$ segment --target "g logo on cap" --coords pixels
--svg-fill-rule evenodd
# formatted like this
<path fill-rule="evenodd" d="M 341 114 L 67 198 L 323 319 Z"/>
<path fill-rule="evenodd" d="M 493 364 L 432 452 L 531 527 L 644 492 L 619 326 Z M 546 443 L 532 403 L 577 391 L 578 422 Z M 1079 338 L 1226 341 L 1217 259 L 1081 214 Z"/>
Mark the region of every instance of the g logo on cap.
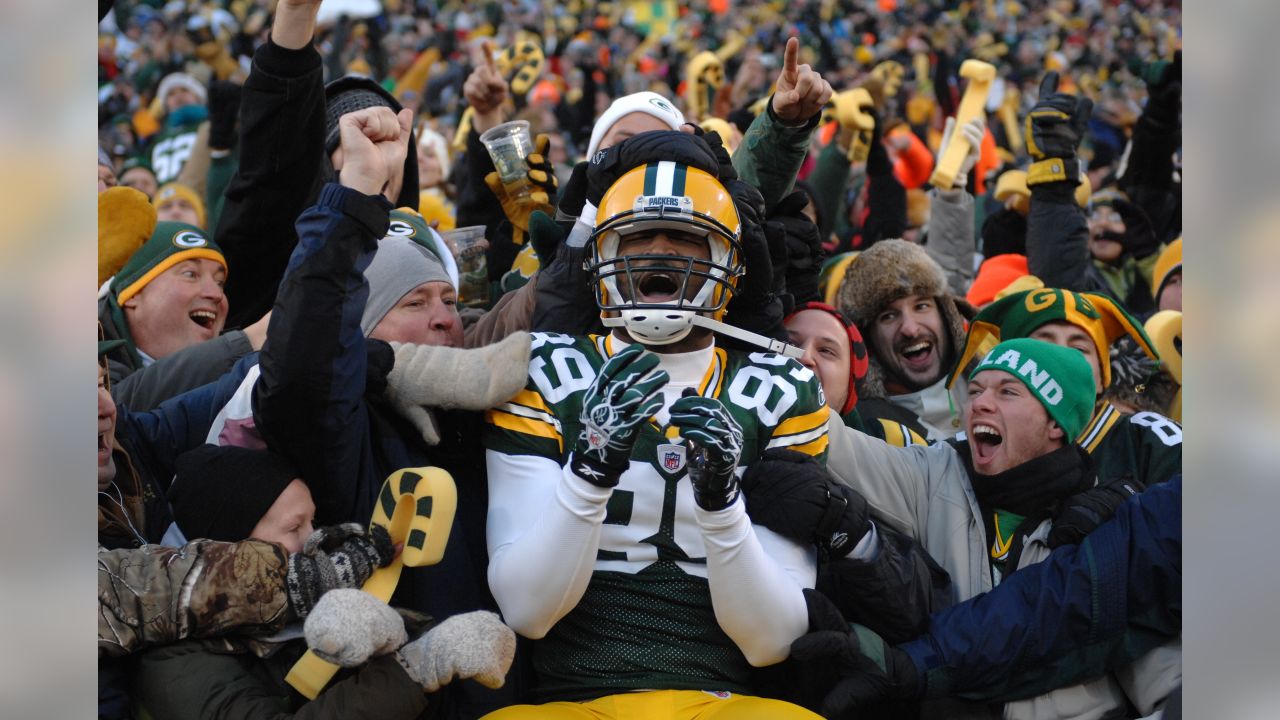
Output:
<path fill-rule="evenodd" d="M 650 98 L 649 101 L 651 104 L 668 113 L 674 114 L 674 109 L 665 100 L 658 98 Z"/>
<path fill-rule="evenodd" d="M 173 245 L 180 248 L 189 249 L 208 246 L 208 240 L 200 234 L 194 231 L 184 230 L 175 234 L 172 241 Z"/>
<path fill-rule="evenodd" d="M 393 236 L 413 238 L 416 234 L 415 228 L 410 224 L 404 221 L 398 220 L 392 220 L 389 225 L 386 235 Z"/>

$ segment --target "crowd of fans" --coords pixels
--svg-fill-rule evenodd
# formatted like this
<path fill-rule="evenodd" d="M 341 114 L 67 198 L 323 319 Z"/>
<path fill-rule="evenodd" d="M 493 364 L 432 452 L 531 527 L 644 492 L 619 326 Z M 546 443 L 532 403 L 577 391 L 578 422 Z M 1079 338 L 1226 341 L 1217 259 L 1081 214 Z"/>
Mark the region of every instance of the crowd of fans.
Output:
<path fill-rule="evenodd" d="M 1180 717 L 1182 425 L 1181 3 L 1174 0 L 746 0 L 468 3 L 427 0 L 99 0 L 98 377 L 99 717 L 452 717 L 1132 717 Z M 529 126 L 518 181 L 504 176 L 481 136 L 513 120 Z"/>

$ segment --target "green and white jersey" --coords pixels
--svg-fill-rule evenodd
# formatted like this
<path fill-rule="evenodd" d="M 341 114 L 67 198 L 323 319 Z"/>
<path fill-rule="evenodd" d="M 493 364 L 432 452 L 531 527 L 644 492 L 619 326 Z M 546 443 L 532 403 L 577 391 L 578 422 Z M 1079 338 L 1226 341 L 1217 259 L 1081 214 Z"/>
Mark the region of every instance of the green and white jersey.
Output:
<path fill-rule="evenodd" d="M 199 122 L 164 128 L 155 138 L 150 149 L 150 163 L 159 186 L 176 180 L 190 157 L 197 139 Z"/>
<path fill-rule="evenodd" d="M 1182 447 L 1183 433 L 1180 425 L 1168 417 L 1150 411 L 1131 414 L 1123 413 L 1112 404 L 1103 402 L 1077 442 L 1090 453 L 1097 467 L 1099 483 L 1106 483 L 1127 475 L 1149 487 L 1153 484 L 1166 481 L 1182 470 Z"/>
<path fill-rule="evenodd" d="M 538 701 L 583 699 L 637 689 L 693 689 L 747 692 L 748 661 L 720 625 L 712 606 L 703 533 L 696 518 L 692 486 L 686 479 L 686 446 L 675 428 L 661 424 L 667 416 L 665 408 L 640 429 L 629 467 L 609 496 L 589 581 L 582 597 L 535 646 L 534 662 L 538 675 Z M 509 465 L 493 462 L 494 452 L 511 458 L 513 467 L 522 455 L 546 458 L 556 483 L 546 483 L 551 494 L 582 427 L 579 418 L 583 396 L 609 357 L 622 347 L 609 336 L 571 336 L 534 333 L 528 385 L 511 400 L 487 412 L 486 448 L 490 451 L 491 526 L 521 509 L 496 514 L 491 510 L 505 498 L 495 496 L 494 474 Z M 767 448 L 789 448 L 826 461 L 828 412 L 816 374 L 793 360 L 771 353 L 741 353 L 713 347 L 695 391 L 721 401 L 743 430 L 744 442 L 739 474 Z M 780 540 L 802 554 L 807 550 L 757 527 L 755 533 L 769 557 Z M 665 406 L 673 402 L 679 391 L 668 386 Z M 534 478 L 509 478 L 510 483 L 534 483 Z M 490 528 L 491 552 L 496 529 Z M 537 522 L 526 517 L 511 522 Z"/>

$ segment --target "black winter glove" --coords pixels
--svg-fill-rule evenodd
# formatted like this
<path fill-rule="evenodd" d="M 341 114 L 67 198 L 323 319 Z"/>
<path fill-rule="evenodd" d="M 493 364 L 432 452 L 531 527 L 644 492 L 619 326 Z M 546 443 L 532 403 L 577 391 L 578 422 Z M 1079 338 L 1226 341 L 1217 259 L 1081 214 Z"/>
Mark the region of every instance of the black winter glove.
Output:
<path fill-rule="evenodd" d="M 739 483 L 735 472 L 741 456 L 743 441 L 743 431 L 722 403 L 715 398 L 699 396 L 693 388 L 686 388 L 684 395 L 673 403 L 670 410 L 670 423 L 679 429 L 681 437 L 689 442 L 688 474 L 693 486 L 695 502 L 703 509 L 709 511 L 720 511 L 732 504 L 739 496 Z"/>
<path fill-rule="evenodd" d="M 816 590 L 804 589 L 810 624 L 810 632 L 792 643 L 791 658 L 801 662 L 822 661 L 826 664 L 834 664 L 844 677 L 832 688 L 823 700 L 822 713 L 827 718 L 839 717 L 850 709 L 886 700 L 918 697 L 921 691 L 918 673 L 913 662 L 906 653 L 889 645 L 878 635 L 862 625 L 848 623 L 828 598 Z"/>
<path fill-rule="evenodd" d="M 600 313 L 584 267 L 586 247 L 569 245 L 566 238 L 576 221 L 556 222 L 541 212 L 534 212 L 530 220 L 530 241 L 541 260 L 544 253 L 551 252 L 551 261 L 541 265 L 535 291 L 536 297 L 530 326 L 533 331 L 586 334 L 598 328 L 600 320 Z"/>
<path fill-rule="evenodd" d="M 672 161 L 700 169 L 722 180 L 719 161 L 705 140 L 694 135 L 674 130 L 644 132 L 628 138 L 617 144 L 598 152 L 588 160 L 587 176 L 588 180 L 587 200 L 598 206 L 605 192 L 628 171 L 651 162 Z"/>
<path fill-rule="evenodd" d="M 394 546 L 386 529 L 374 524 L 367 533 L 358 523 L 347 523 L 340 525 L 317 529 L 305 542 L 302 550 L 288 557 L 286 584 L 290 604 L 298 618 L 306 618 L 324 593 L 337 588 L 360 588 L 376 569 L 387 566 L 395 556 Z"/>
<path fill-rule="evenodd" d="M 868 152 L 867 167 L 867 176 L 884 176 L 892 173 L 893 167 L 883 142 L 883 124 L 878 112 L 873 108 L 864 111 L 873 117 L 874 124 Z"/>
<path fill-rule="evenodd" d="M 725 185 L 734 199 L 741 225 L 740 243 L 743 249 L 743 262 L 745 271 L 728 306 L 728 312 L 744 314 L 753 312 L 774 301 L 774 265 L 771 245 L 764 231 L 764 199 L 755 187 L 743 181 L 733 180 Z"/>
<path fill-rule="evenodd" d="M 629 346 L 609 359 L 583 397 L 580 419 L 582 429 L 569 460 L 570 470 L 591 484 L 605 488 L 614 488 L 629 465 L 631 454 L 640 426 L 662 407 L 663 399 L 661 390 L 669 380 L 669 375 L 658 367 L 658 357 L 637 343 Z"/>
<path fill-rule="evenodd" d="M 234 141 L 242 94 L 242 86 L 237 82 L 218 80 L 212 80 L 209 85 L 207 106 L 208 104 L 210 126 L 208 143 L 211 150 L 230 150 Z"/>
<path fill-rule="evenodd" d="M 580 161 L 574 167 L 569 180 L 565 183 L 557 203 L 559 212 L 574 218 L 579 216 L 584 206 L 588 190 L 588 181 L 587 177 L 588 165 L 587 161 Z"/>
<path fill-rule="evenodd" d="M 820 299 L 819 288 L 819 275 L 822 258 L 821 240 L 818 228 L 802 211 L 809 201 L 807 193 L 798 189 L 778 203 L 766 224 L 766 232 L 772 247 L 778 237 L 787 251 L 784 274 L 786 291 L 791 297 L 793 306 Z"/>
<path fill-rule="evenodd" d="M 773 449 L 767 451 L 743 473 L 742 486 L 748 512 L 753 522 L 800 543 L 815 543 L 830 560 L 845 557 L 871 529 L 868 505 L 864 498 L 854 490 L 833 480 L 827 470 L 812 457 L 793 450 Z"/>
<path fill-rule="evenodd" d="M 1182 76 L 1181 51 L 1177 51 L 1173 61 L 1159 61 L 1147 63 L 1143 66 L 1140 73 L 1147 86 L 1148 102 L 1142 118 L 1158 130 L 1165 131 L 1173 130 L 1178 126 L 1181 109 L 1182 90 L 1181 86 Z"/>
<path fill-rule="evenodd" d="M 545 134 L 539 134 L 535 139 L 535 145 L 534 152 L 527 156 L 526 160 L 529 166 L 528 177 L 536 189 L 546 193 L 549 201 L 554 204 L 557 197 L 558 181 L 554 167 L 548 157 L 550 142 L 549 136 Z"/>
<path fill-rule="evenodd" d="M 1064 187 L 1074 188 L 1079 182 L 1079 167 L 1075 152 L 1086 132 L 1093 104 L 1090 99 L 1057 92 L 1059 77 L 1054 70 L 1045 75 L 1039 90 L 1039 100 L 1026 117 L 1024 131 L 1028 152 L 1035 161 L 1028 168 L 1027 184 L 1031 187 L 1048 183 L 1062 182 Z"/>
<path fill-rule="evenodd" d="M 1077 494 L 1066 500 L 1061 511 L 1055 517 L 1047 541 L 1050 548 L 1079 543 L 1096 528 L 1111 519 L 1120 505 L 1129 499 L 1141 493 L 1145 488 L 1141 482 L 1126 476 Z"/>

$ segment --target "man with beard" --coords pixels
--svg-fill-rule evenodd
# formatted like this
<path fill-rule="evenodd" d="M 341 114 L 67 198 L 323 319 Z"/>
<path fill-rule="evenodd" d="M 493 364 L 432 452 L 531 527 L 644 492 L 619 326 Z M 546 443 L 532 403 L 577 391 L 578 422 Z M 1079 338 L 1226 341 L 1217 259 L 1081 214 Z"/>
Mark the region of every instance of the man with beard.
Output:
<path fill-rule="evenodd" d="M 965 336 L 965 320 L 972 310 L 966 301 L 949 293 L 945 271 L 920 246 L 902 240 L 883 240 L 860 254 L 849 268 L 839 292 L 838 305 L 862 331 L 870 350 L 868 372 L 860 388 L 857 409 L 865 425 L 901 424 L 929 440 L 947 439 L 961 430 L 965 390 L 963 382 L 948 390 L 945 377 Z"/>

